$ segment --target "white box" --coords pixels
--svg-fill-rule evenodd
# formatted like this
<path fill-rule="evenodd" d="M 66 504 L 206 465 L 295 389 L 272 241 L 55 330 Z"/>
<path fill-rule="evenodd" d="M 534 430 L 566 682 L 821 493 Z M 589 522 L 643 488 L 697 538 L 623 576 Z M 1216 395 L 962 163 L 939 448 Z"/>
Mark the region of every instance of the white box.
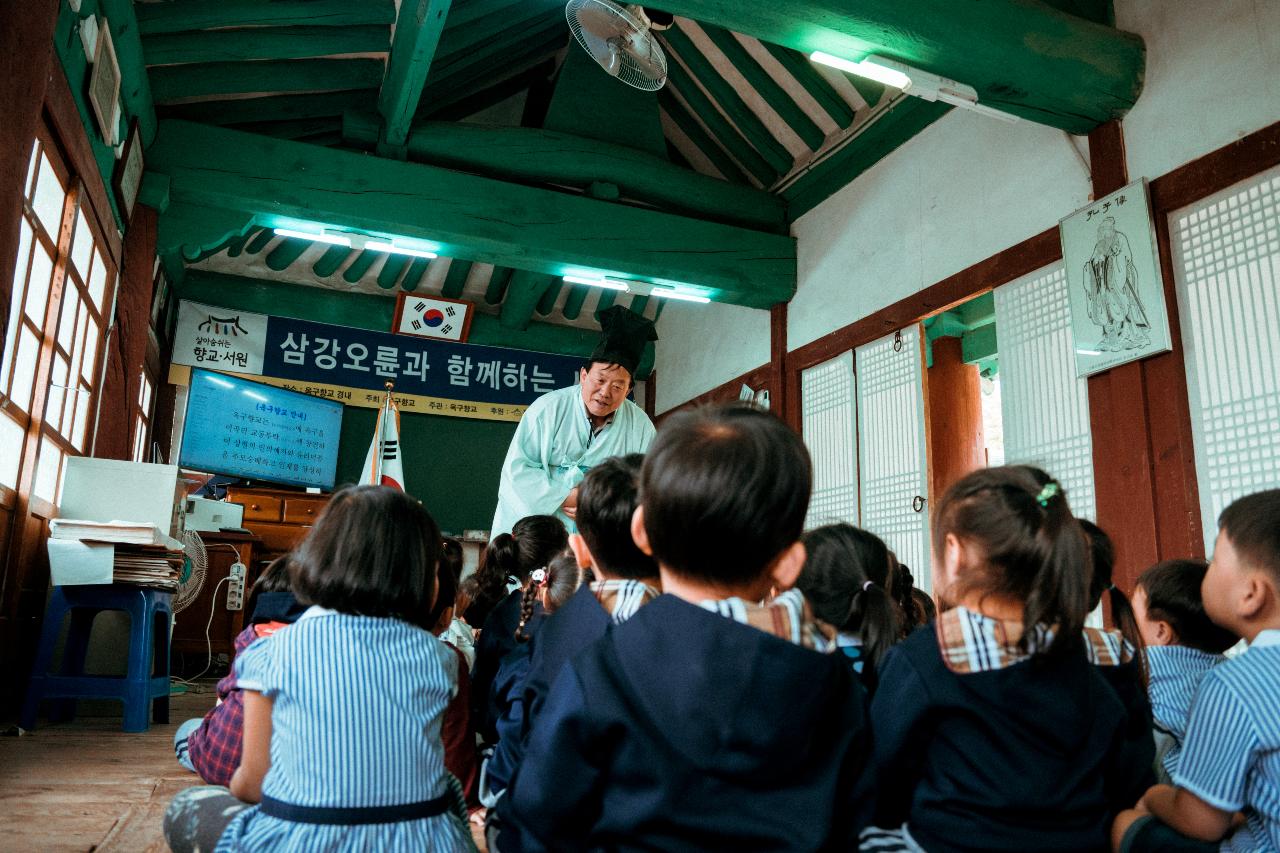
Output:
<path fill-rule="evenodd" d="M 242 527 L 244 507 L 240 504 L 197 497 L 188 497 L 186 504 L 185 526 L 187 530 L 201 532 L 218 532 L 224 528 L 238 528 Z"/>
<path fill-rule="evenodd" d="M 178 466 L 70 456 L 66 462 L 62 496 L 58 513 L 63 518 L 97 521 L 123 521 L 152 523 L 169 536 L 177 536 L 178 522 L 183 483 L 179 478 Z"/>

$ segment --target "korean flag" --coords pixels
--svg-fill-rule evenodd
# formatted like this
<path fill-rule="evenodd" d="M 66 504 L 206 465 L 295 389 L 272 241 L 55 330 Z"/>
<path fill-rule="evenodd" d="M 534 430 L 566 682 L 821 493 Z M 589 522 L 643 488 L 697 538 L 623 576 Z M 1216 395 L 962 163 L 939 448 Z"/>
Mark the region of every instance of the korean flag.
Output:
<path fill-rule="evenodd" d="M 465 341 L 468 324 L 468 318 L 471 307 L 468 303 L 433 297 L 404 294 L 396 333 L 461 342 Z"/>

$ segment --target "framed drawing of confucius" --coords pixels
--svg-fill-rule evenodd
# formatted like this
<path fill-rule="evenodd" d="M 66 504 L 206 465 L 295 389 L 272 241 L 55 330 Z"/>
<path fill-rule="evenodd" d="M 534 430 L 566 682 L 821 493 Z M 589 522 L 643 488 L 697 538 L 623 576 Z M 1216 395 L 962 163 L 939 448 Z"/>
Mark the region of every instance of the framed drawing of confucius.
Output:
<path fill-rule="evenodd" d="M 1059 227 L 1071 308 L 1074 352 L 1078 376 L 1085 376 L 1171 349 L 1164 287 L 1160 270 L 1146 179 L 1133 183 L 1094 202 L 1060 221 Z"/>

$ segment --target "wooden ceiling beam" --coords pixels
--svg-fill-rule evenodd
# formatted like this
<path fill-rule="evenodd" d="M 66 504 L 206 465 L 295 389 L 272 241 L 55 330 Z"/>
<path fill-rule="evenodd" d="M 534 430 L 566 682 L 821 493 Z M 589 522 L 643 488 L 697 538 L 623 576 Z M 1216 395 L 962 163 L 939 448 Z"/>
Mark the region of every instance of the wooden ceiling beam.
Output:
<path fill-rule="evenodd" d="M 463 293 L 469 275 L 473 265 L 471 261 L 455 258 L 451 260 L 449 268 L 442 286 L 441 295 L 447 298 L 454 299 L 460 298 Z"/>
<path fill-rule="evenodd" d="M 170 33 L 146 36 L 142 41 L 143 52 L 148 66 L 235 61 L 296 59 L 387 52 L 389 48 L 389 33 L 385 24 L 341 27 L 294 26 Z"/>
<path fill-rule="evenodd" d="M 141 32 L 144 36 L 219 28 L 305 25 L 312 26 L 347 27 L 367 25 L 391 25 L 395 19 L 395 5 L 393 0 L 276 0 L 267 3 L 260 0 L 170 0 L 170 2 L 136 4 L 136 13 Z"/>
<path fill-rule="evenodd" d="M 700 25 L 706 35 L 741 75 L 796 133 L 811 150 L 817 151 L 825 143 L 825 133 L 788 93 L 774 79 L 769 73 L 730 31 L 712 25 Z"/>
<path fill-rule="evenodd" d="M 156 132 L 157 120 L 149 78 L 147 73 L 134 4 L 129 0 L 102 0 L 101 9 L 109 24 L 117 61 L 121 75 L 120 97 L 126 113 L 137 118 L 139 123 L 139 133 L 144 146 L 150 145 Z"/>
<path fill-rule="evenodd" d="M 495 127 L 454 122 L 424 122 L 416 124 L 406 140 L 410 157 L 417 161 L 524 183 L 565 185 L 584 190 L 594 182 L 603 181 L 619 186 L 624 197 L 700 218 L 787 234 L 785 204 L 773 194 L 752 187 L 733 184 L 681 168 L 663 158 L 630 147 L 537 128 Z M 369 114 L 350 111 L 343 118 L 343 135 L 348 141 L 370 145 L 376 141 L 377 121 Z"/>
<path fill-rule="evenodd" d="M 163 107 L 161 118 L 185 120 L 221 126 L 340 117 L 347 109 L 366 108 L 376 99 L 376 89 L 354 91 L 288 95 L 199 102 Z"/>
<path fill-rule="evenodd" d="M 246 62 L 227 62 L 155 67 L 149 70 L 155 102 L 161 104 L 193 98 L 245 93 L 266 92 L 276 93 L 341 91 L 376 88 L 383 78 L 383 62 L 377 59 L 359 58 L 355 59 L 319 59 Z"/>
<path fill-rule="evenodd" d="M 492 66 L 475 67 L 469 74 L 429 83 L 419 110 L 419 119 L 444 112 L 463 102 L 478 100 L 483 93 L 491 95 L 504 83 L 513 78 L 524 78 L 554 58 L 556 52 L 564 47 L 563 35 L 553 32 L 541 41 L 527 43 L 503 59 L 501 66 L 497 70 Z"/>
<path fill-rule="evenodd" d="M 162 252 L 180 245 L 204 246 L 256 224 L 268 227 L 297 219 L 341 228 L 421 239 L 438 245 L 441 254 L 555 275 L 579 269 L 598 270 L 645 280 L 681 282 L 707 288 L 712 299 L 763 309 L 791 298 L 796 286 L 796 251 L 794 238 L 466 174 L 428 165 L 404 162 L 166 119 L 146 160 L 154 185 L 168 180 L 170 207 L 223 211 L 203 234 L 197 222 L 165 234 L 176 241 L 159 247 Z"/>
<path fill-rule="evenodd" d="M 529 0 L 512 7 L 505 7 L 479 19 L 455 25 L 452 18 L 444 33 L 438 57 L 442 64 L 481 48 L 496 38 L 522 31 L 529 31 L 539 28 L 554 16 L 561 26 L 565 25 L 562 0 L 550 4 L 543 0 Z"/>
<path fill-rule="evenodd" d="M 452 0 L 401 0 L 392 46 L 378 100 L 378 109 L 384 120 L 382 142 L 391 146 L 403 146 L 434 60 Z"/>
<path fill-rule="evenodd" d="M 750 181 L 737 164 L 726 152 L 704 129 L 693 116 L 671 92 L 663 90 L 659 94 L 659 102 L 662 109 L 689 139 L 711 162 L 727 181 L 733 184 L 749 185 Z"/>
<path fill-rule="evenodd" d="M 500 321 L 504 329 L 521 330 L 527 328 L 532 319 L 536 308 L 546 292 L 560 279 L 555 276 L 539 272 L 517 269 L 511 279 L 501 306 Z"/>
<path fill-rule="evenodd" d="M 1141 92 L 1145 65 L 1145 47 L 1140 37 L 1069 14 L 1038 0 L 993 0 L 961 4 L 949 0 L 777 0 L 655 0 L 658 8 L 808 53 L 822 51 L 855 61 L 874 53 L 975 87 L 981 103 L 1039 123 L 1079 134 L 1127 113 Z"/>
<path fill-rule="evenodd" d="M 512 64 L 515 56 L 527 51 L 531 45 L 540 45 L 553 41 L 565 41 L 569 37 L 563 20 L 552 19 L 526 30 L 518 30 L 503 32 L 469 52 L 453 55 L 447 62 L 443 59 L 434 69 L 428 81 L 428 90 L 439 91 L 442 87 L 455 85 L 461 80 L 470 80 L 478 70 L 483 77 L 497 77 L 502 71 L 503 67 Z"/>
<path fill-rule="evenodd" d="M 773 134 L 762 119 L 754 112 L 737 91 L 720 73 L 679 27 L 675 26 L 663 33 L 663 37 L 692 76 L 713 99 L 752 146 L 768 163 L 771 169 L 779 175 L 787 174 L 794 164 L 794 159 L 789 151 Z"/>
<path fill-rule="evenodd" d="M 797 81 L 815 100 L 819 105 L 836 123 L 842 130 L 852 126 L 856 116 L 855 110 L 822 75 L 806 56 L 788 48 L 766 42 L 761 42 L 765 48 Z"/>
<path fill-rule="evenodd" d="M 427 112 L 420 110 L 419 115 L 425 118 L 448 122 L 462 121 L 546 80 L 554 71 L 554 63 L 551 58 L 547 58 L 512 76 L 474 92 L 470 92 L 471 86 L 450 96 L 452 103 L 440 104 L 433 102 L 434 110 Z"/>
<path fill-rule="evenodd" d="M 767 188 L 777 180 L 779 173 L 765 160 L 739 131 L 719 110 L 679 62 L 671 61 L 668 66 L 669 82 L 684 100 L 691 112 L 699 118 L 716 141 L 724 147 L 743 168 L 753 176 L 760 185 Z"/>

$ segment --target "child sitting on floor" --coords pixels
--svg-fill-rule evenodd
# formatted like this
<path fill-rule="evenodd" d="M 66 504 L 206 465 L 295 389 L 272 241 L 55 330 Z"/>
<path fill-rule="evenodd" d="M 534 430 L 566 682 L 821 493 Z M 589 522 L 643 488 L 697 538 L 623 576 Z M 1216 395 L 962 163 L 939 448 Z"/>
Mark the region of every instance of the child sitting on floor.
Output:
<path fill-rule="evenodd" d="M 567 547 L 568 535 L 563 523 L 553 516 L 542 515 L 523 518 L 514 525 L 511 533 L 498 536 L 487 547 L 475 577 L 479 598 L 472 602 L 466 614 L 467 621 L 474 627 L 483 626 L 476 645 L 475 665 L 472 671 L 472 710 L 474 727 L 485 744 L 497 743 L 496 723 L 500 713 L 492 687 L 502 660 L 518 646 L 516 635 L 522 615 L 524 595 L 533 571 L 545 568 L 550 561 Z M 543 618 L 542 606 L 534 599 L 522 630 L 530 634 L 536 631 Z M 477 622 L 477 608 L 486 613 L 482 622 Z M 496 599 L 496 604 L 486 611 L 485 604 Z"/>
<path fill-rule="evenodd" d="M 1146 767 L 1131 768 L 1122 735 L 1128 723 L 1125 706 L 1086 653 L 1085 619 L 1089 563 L 1086 541 L 1059 484 L 1037 469 L 1018 466 L 983 469 L 965 476 L 946 492 L 934 516 L 933 546 L 934 586 L 942 605 L 933 630 L 918 630 L 886 654 L 872 708 L 878 805 L 877 827 L 863 834 L 863 850 L 1095 850 L 1106 846 L 1110 821 L 1139 786 L 1133 781 Z"/>
<path fill-rule="evenodd" d="M 1157 748 L 1157 775 L 1167 784 L 1177 768 L 1193 697 L 1203 676 L 1226 658 L 1222 654 L 1238 641 L 1236 636 L 1214 624 L 1206 614 L 1201 596 L 1201 586 L 1208 567 L 1207 560 L 1167 560 L 1146 570 L 1138 580 L 1133 601 L 1138 626 L 1144 640 L 1150 699 L 1153 713 Z"/>
<path fill-rule="evenodd" d="M 463 655 L 469 672 L 474 669 L 475 661 L 474 633 L 470 625 L 460 618 L 460 613 L 465 610 L 470 600 L 469 596 L 464 597 L 462 592 L 463 554 L 462 545 L 457 539 L 446 537 L 442 541 L 441 570 L 449 569 L 453 577 L 455 594 L 450 601 L 448 609 L 449 623 L 436 633 L 438 637 L 455 648 Z"/>
<path fill-rule="evenodd" d="M 645 458 L 632 532 L 637 545 L 658 562 L 664 593 L 576 656 L 561 670 L 530 733 L 525 756 L 507 796 L 521 849 L 640 849 L 812 850 L 848 848 L 871 813 L 873 792 L 866 759 L 870 746 L 862 689 L 841 657 L 830 654 L 834 632 L 815 623 L 802 595 L 792 592 L 773 608 L 759 605 L 772 588 L 790 589 L 805 562 L 801 534 L 811 489 L 811 463 L 801 439 L 775 416 L 757 410 L 734 407 L 680 412 L 665 423 Z"/>
<path fill-rule="evenodd" d="M 457 678 L 457 689 L 446 710 L 441 731 L 446 769 L 459 781 L 470 805 L 478 806 L 477 788 L 479 776 L 479 762 L 471 719 L 469 662 L 463 649 L 456 645 L 449 627 L 454 621 L 454 610 L 457 597 L 461 550 L 456 540 L 446 538 L 442 542 L 442 549 L 437 571 L 438 577 L 435 601 L 424 623 L 431 623 L 433 632 L 458 657 Z M 456 561 L 449 552 L 449 542 L 457 548 Z M 470 640 L 470 632 L 464 634 Z"/>
<path fill-rule="evenodd" d="M 847 524 L 833 524 L 807 531 L 802 538 L 806 553 L 806 561 L 796 585 L 809 601 L 817 617 L 838 629 L 837 646 L 869 691 L 874 688 L 877 667 L 885 654 L 901 637 L 899 609 L 893 598 L 893 580 L 896 573 L 897 559 L 880 538 L 866 531 Z"/>
<path fill-rule="evenodd" d="M 472 850 L 473 846 L 459 785 L 445 769 L 440 724 L 455 689 L 457 658 L 425 625 L 435 598 L 440 529 L 419 502 L 398 490 L 377 485 L 343 489 L 334 495 L 290 562 L 291 585 L 299 600 L 312 606 L 288 629 L 247 649 L 235 664 L 245 699 L 243 759 L 227 790 L 214 787 L 188 789 L 176 796 L 165 815 L 165 837 L 173 850 L 240 850 Z"/>
<path fill-rule="evenodd" d="M 186 720 L 175 733 L 174 747 L 179 764 L 196 773 L 208 784 L 227 786 L 240 762 L 242 743 L 243 697 L 237 684 L 234 668 L 235 659 L 254 641 L 269 636 L 297 619 L 306 608 L 298 602 L 289 589 L 288 560 L 286 555 L 275 560 L 264 570 L 254 585 L 251 595 L 249 625 L 235 639 L 231 671 L 217 683 L 217 704 L 201 719 Z"/>
<path fill-rule="evenodd" d="M 524 742 L 545 701 L 553 681 L 570 657 L 604 635 L 609 625 L 622 623 L 659 594 L 660 584 L 656 562 L 637 548 L 631 534 L 631 520 L 638 502 L 639 476 L 644 457 L 638 453 L 606 460 L 588 472 L 579 487 L 576 533 L 569 538 L 578 565 L 595 573 L 596 581 L 579 588 L 572 598 L 545 622 L 531 646 L 528 672 L 499 724 L 499 742 L 491 764 L 490 782 L 496 794 L 507 786 L 524 753 Z M 499 801 L 499 814 L 506 806 Z"/>
<path fill-rule="evenodd" d="M 1222 512 L 1213 557 L 1200 589 L 1206 615 L 1216 624 L 1250 643 L 1246 652 L 1212 668 L 1201 680 L 1194 699 L 1173 786 L 1159 784 L 1145 793 L 1136 809 L 1123 813 L 1114 824 L 1113 841 L 1119 851 L 1190 850 L 1256 851 L 1280 849 L 1280 670 L 1280 489 L 1244 496 Z"/>

